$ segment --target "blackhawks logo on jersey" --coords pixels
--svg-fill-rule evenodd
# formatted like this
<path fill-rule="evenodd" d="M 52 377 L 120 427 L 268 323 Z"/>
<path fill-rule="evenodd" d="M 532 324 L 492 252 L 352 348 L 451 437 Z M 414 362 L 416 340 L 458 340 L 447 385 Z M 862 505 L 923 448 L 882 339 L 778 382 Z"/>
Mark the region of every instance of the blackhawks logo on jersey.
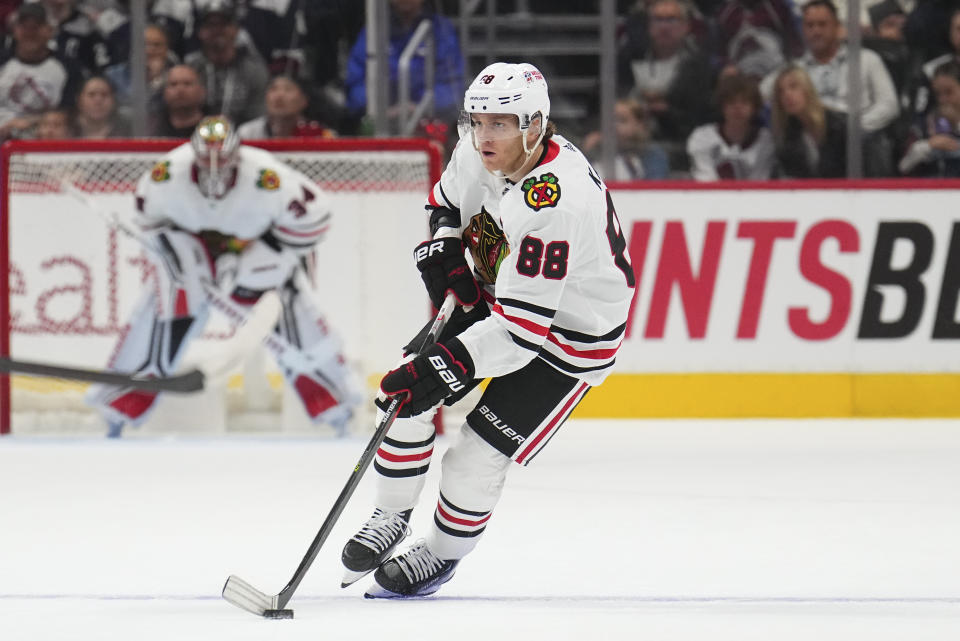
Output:
<path fill-rule="evenodd" d="M 471 252 L 476 270 L 484 281 L 491 284 L 495 283 L 498 270 L 505 257 L 511 252 L 503 232 L 489 213 L 483 207 L 480 213 L 473 216 L 463 234 L 463 240 Z"/>
<path fill-rule="evenodd" d="M 156 163 L 151 171 L 151 179 L 155 182 L 162 182 L 170 180 L 170 175 L 169 171 L 170 161 L 161 161 Z"/>
<path fill-rule="evenodd" d="M 280 179 L 278 175 L 275 171 L 268 169 L 261 169 L 258 180 L 256 184 L 259 188 L 272 191 L 280 188 Z"/>
<path fill-rule="evenodd" d="M 558 179 L 554 173 L 546 173 L 537 178 L 533 177 L 529 178 L 523 182 L 522 189 L 525 193 L 524 199 L 527 206 L 536 211 L 546 207 L 555 207 L 560 199 L 561 191 Z"/>

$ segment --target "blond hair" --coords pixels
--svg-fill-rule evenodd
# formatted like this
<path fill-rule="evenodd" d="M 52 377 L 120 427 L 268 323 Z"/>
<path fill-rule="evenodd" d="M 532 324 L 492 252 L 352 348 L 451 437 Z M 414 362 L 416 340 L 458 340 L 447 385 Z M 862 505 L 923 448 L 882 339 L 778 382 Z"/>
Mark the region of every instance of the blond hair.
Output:
<path fill-rule="evenodd" d="M 798 81 L 805 97 L 805 107 L 803 113 L 798 116 L 806 131 L 808 131 L 818 144 L 823 142 L 826 132 L 826 116 L 825 109 L 814 86 L 806 70 L 798 66 L 791 65 L 777 75 L 774 85 L 774 93 L 771 108 L 771 129 L 776 143 L 780 144 L 784 142 L 787 125 L 790 115 L 785 112 L 780 99 L 781 84 L 787 78 L 792 76 Z"/>

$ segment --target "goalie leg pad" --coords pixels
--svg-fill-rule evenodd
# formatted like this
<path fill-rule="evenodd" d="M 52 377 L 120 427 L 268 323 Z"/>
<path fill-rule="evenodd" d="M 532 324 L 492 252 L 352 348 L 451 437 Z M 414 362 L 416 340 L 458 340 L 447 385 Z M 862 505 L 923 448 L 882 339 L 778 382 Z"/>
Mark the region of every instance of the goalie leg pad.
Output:
<path fill-rule="evenodd" d="M 127 327 L 121 337 L 108 366 L 111 370 L 134 373 L 142 377 L 151 376 L 167 376 L 174 373 L 189 344 L 204 326 L 209 311 L 205 303 L 194 308 L 195 317 L 190 316 L 168 319 L 158 318 L 156 293 L 147 291 L 138 303 Z M 157 393 L 106 385 L 96 385 L 91 388 L 86 397 L 87 404 L 101 412 L 109 424 L 126 423 L 138 425 L 144 421 L 155 404 Z"/>
<path fill-rule="evenodd" d="M 175 230 L 163 230 L 153 234 L 150 240 L 155 250 L 150 257 L 157 266 L 157 273 L 160 293 L 158 315 L 164 319 L 179 317 L 197 316 L 200 310 L 205 309 L 208 302 L 202 283 L 214 281 L 214 264 L 203 242 L 191 233 Z"/>
<path fill-rule="evenodd" d="M 462 427 L 457 440 L 443 456 L 439 499 L 434 516 L 434 525 L 427 537 L 427 545 L 440 559 L 461 559 L 474 549 L 485 529 L 493 510 L 501 495 L 506 475 L 512 461 L 482 439 L 466 422 Z"/>
<path fill-rule="evenodd" d="M 343 354 L 341 339 L 326 322 L 312 301 L 295 282 L 286 285 L 281 293 L 282 308 L 278 330 L 291 344 L 300 348 L 305 358 L 305 366 L 302 371 L 285 370 L 284 374 L 287 381 L 298 394 L 309 417 L 316 422 L 325 422 L 340 429 L 363 400 L 365 395 L 358 376 L 348 364 Z"/>

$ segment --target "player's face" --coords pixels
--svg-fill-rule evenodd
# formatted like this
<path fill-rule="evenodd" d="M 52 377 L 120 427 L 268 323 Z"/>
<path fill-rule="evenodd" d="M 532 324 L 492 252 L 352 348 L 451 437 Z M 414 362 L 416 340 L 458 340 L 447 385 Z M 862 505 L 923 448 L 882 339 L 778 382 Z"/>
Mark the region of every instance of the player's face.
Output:
<path fill-rule="evenodd" d="M 510 114 L 471 114 L 471 126 L 478 152 L 486 169 L 492 172 L 501 172 L 506 175 L 510 175 L 521 167 L 526 158 L 522 142 L 522 133 L 517 116 Z"/>

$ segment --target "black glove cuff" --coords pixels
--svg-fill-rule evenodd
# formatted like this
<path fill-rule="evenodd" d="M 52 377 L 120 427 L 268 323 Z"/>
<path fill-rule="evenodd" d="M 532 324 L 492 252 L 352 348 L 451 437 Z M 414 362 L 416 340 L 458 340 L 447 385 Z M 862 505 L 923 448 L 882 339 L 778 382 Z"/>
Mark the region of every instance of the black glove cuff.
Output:
<path fill-rule="evenodd" d="M 431 236 L 435 235 L 438 229 L 445 227 L 459 229 L 461 220 L 459 211 L 454 211 L 446 207 L 428 207 L 431 211 L 429 224 Z"/>

